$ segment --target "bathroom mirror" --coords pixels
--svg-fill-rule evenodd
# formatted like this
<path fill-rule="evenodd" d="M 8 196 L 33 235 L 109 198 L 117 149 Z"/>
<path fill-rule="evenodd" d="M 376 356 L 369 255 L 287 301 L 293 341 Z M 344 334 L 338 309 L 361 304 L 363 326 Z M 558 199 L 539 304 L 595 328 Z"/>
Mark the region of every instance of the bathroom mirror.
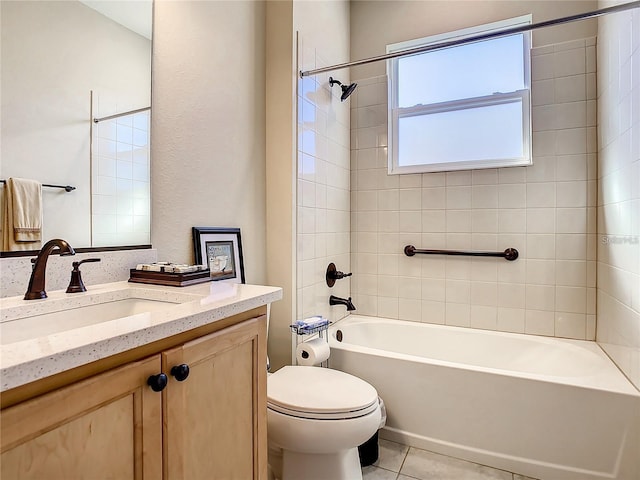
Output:
<path fill-rule="evenodd" d="M 2 43 L 1 114 L 0 134 L 1 150 L 0 179 L 5 180 L 11 177 L 34 179 L 44 184 L 76 187 L 69 193 L 62 188 L 46 187 L 42 189 L 43 239 L 63 238 L 76 248 L 91 247 L 114 247 L 150 244 L 149 138 L 150 134 L 152 0 L 77 0 L 46 1 L 4 1 L 0 2 Z M 142 110 L 136 114 L 119 116 L 133 110 Z M 105 119 L 96 124 L 94 118 Z"/>

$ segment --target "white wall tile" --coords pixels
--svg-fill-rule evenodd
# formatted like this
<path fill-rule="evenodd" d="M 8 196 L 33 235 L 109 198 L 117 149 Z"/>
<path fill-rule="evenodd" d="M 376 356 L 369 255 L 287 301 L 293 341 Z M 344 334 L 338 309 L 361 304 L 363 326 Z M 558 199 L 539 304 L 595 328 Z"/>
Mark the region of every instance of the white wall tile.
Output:
<path fill-rule="evenodd" d="M 520 308 L 512 308 L 498 307 L 497 324 L 497 329 L 508 332 L 521 333 L 525 333 L 525 310 Z"/>
<path fill-rule="evenodd" d="M 586 315 L 577 313 L 556 312 L 555 321 L 555 336 L 580 339 L 586 338 Z"/>
<path fill-rule="evenodd" d="M 555 287 L 552 285 L 542 285 L 526 284 L 526 297 L 525 304 L 527 309 L 553 312 L 556 308 L 556 300 L 555 302 L 556 294 Z"/>
<path fill-rule="evenodd" d="M 555 324 L 555 314 L 551 311 L 543 311 L 528 309 L 527 308 L 525 316 L 525 333 L 539 335 L 554 336 Z"/>
<path fill-rule="evenodd" d="M 493 306 L 476 305 L 471 305 L 470 314 L 470 326 L 474 328 L 493 330 L 497 330 L 497 307 Z"/>
<path fill-rule="evenodd" d="M 445 318 L 445 322 L 447 325 L 458 326 L 463 326 L 467 327 L 470 326 L 470 304 L 446 303 Z"/>
<path fill-rule="evenodd" d="M 422 322 L 438 324 L 445 324 L 445 303 L 440 301 L 435 301 L 423 300 L 422 303 L 421 312 Z"/>
<path fill-rule="evenodd" d="M 365 281 L 356 286 L 355 302 L 361 295 L 375 314 L 410 320 L 535 334 L 586 337 L 589 313 L 595 306 L 595 278 L 594 269 L 598 239 L 595 235 L 596 157 L 594 139 L 596 86 L 593 57 L 586 49 L 596 44 L 580 41 L 534 49 L 532 61 L 534 121 L 533 148 L 533 165 L 524 167 L 407 175 L 388 175 L 386 169 L 386 149 L 374 146 L 386 142 L 386 121 L 386 83 L 378 84 L 378 79 L 364 79 L 352 105 L 353 120 L 352 183 L 355 215 L 353 229 L 359 235 L 353 242 L 354 275 L 364 275 Z M 402 250 L 407 243 L 422 248 L 497 250 L 515 246 L 521 256 L 515 263 L 489 258 L 476 258 L 425 256 L 406 257 Z M 616 209 L 615 225 L 624 224 L 620 209 Z M 619 177 L 611 176 L 611 182 L 619 182 Z M 375 287 L 378 297 L 373 303 Z"/>
<path fill-rule="evenodd" d="M 640 175 L 637 167 L 640 154 L 640 123 L 636 114 L 640 109 L 640 51 L 637 47 L 640 41 L 640 16 L 635 11 L 604 18 L 599 22 L 600 34 L 597 47 L 597 64 L 597 78 L 590 83 L 597 85 L 599 130 L 598 157 L 598 233 L 597 296 L 597 340 L 600 344 L 636 386 L 640 388 L 640 369 L 637 365 L 640 358 L 640 314 L 638 272 L 640 268 L 640 247 L 638 226 L 640 211 L 629 207 L 637 204 L 640 194 Z M 594 333 L 592 309 L 594 301 L 591 287 L 587 291 L 587 338 Z M 593 276 L 593 268 L 587 264 L 588 276 Z M 636 244 L 625 244 L 626 239 L 634 239 Z M 595 148 L 591 142 L 587 148 Z M 589 277 L 589 287 L 593 285 Z"/>

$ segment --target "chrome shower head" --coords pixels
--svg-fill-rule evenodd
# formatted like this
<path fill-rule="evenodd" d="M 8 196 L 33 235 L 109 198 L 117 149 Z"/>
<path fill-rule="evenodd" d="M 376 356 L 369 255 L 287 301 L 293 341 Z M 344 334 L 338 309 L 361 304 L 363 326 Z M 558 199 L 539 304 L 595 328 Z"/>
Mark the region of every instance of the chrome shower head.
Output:
<path fill-rule="evenodd" d="M 356 82 L 349 85 L 344 85 L 339 81 L 332 78 L 334 77 L 329 77 L 329 81 L 331 88 L 335 84 L 336 84 L 340 85 L 342 90 L 341 101 L 343 102 L 353 93 L 357 86 Z"/>

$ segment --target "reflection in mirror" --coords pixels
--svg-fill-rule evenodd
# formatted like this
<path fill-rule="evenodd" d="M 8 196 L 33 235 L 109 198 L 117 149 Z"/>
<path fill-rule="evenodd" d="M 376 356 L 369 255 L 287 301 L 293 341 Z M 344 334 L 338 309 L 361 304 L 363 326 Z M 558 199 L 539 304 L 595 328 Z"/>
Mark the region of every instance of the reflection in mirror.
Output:
<path fill-rule="evenodd" d="M 74 191 L 43 187 L 42 192 L 42 239 L 63 238 L 75 247 L 136 245 L 150 243 L 149 153 L 151 62 L 151 0 L 137 1 L 4 1 L 0 2 L 2 40 L 1 61 L 2 69 L 1 88 L 2 96 L 0 134 L 1 150 L 0 179 L 17 178 L 32 179 L 44 184 L 76 186 Z M 118 15 L 125 19 L 141 19 L 142 27 L 121 21 Z M 145 109 L 127 116 L 118 114 Z M 3 197 L 7 189 L 0 183 Z M 93 118 L 104 119 L 95 124 Z"/>

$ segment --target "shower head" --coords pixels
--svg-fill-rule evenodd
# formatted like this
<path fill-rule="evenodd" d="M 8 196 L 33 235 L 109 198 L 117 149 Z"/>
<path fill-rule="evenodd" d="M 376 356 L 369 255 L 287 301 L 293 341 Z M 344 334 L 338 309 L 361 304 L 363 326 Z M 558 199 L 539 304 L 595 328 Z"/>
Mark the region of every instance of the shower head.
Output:
<path fill-rule="evenodd" d="M 329 77 L 329 81 L 331 88 L 335 84 L 336 84 L 340 85 L 342 90 L 341 101 L 344 102 L 353 92 L 356 89 L 357 85 L 356 83 L 352 83 L 349 85 L 344 85 L 339 81 L 332 78 L 334 77 Z"/>

